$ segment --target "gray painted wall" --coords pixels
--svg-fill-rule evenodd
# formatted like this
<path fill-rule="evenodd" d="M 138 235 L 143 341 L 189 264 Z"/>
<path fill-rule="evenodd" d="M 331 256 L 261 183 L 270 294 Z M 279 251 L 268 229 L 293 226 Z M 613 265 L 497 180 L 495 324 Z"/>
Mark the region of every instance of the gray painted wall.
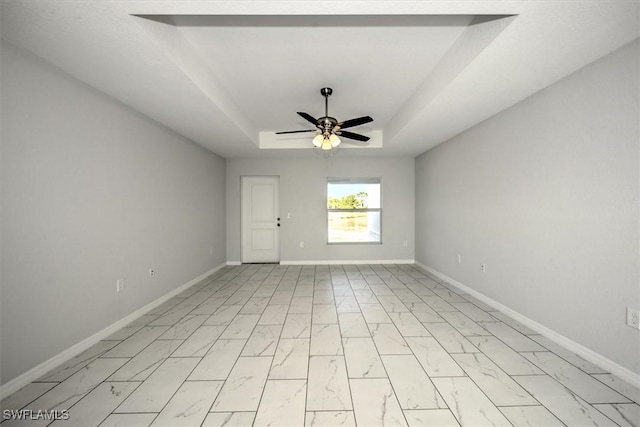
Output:
<path fill-rule="evenodd" d="M 280 238 L 282 261 L 387 260 L 414 260 L 414 171 L 415 161 L 411 158 L 362 158 L 342 157 L 338 154 L 331 158 L 316 157 L 310 158 L 252 159 L 227 159 L 227 261 L 240 261 L 241 251 L 240 192 L 241 175 L 280 175 L 280 208 L 282 223 Z M 382 177 L 383 212 L 382 217 L 382 245 L 327 245 L 326 183 L 328 177 Z M 305 248 L 298 247 L 300 240 L 305 242 Z M 403 247 L 403 241 L 407 241 L 409 246 Z M 286 219 L 290 211 L 292 218 Z"/>
<path fill-rule="evenodd" d="M 24 52 L 2 44 L 2 209 L 1 368 L 3 384 L 181 285 L 225 261 L 225 164 L 224 160 Z M 116 279 L 125 279 L 125 290 L 117 295 L 115 290 Z M 156 268 L 156 278 L 148 278 L 148 268 Z"/>
<path fill-rule="evenodd" d="M 625 325 L 625 307 L 640 308 L 639 245 L 639 71 L 640 44 L 636 41 L 596 62 L 498 115 L 418 157 L 416 161 L 416 260 L 439 271 L 635 372 L 640 374 L 640 332 Z M 487 265 L 486 273 L 480 273 L 480 263 Z M 457 254 L 462 254 L 462 264 L 457 264 Z"/>

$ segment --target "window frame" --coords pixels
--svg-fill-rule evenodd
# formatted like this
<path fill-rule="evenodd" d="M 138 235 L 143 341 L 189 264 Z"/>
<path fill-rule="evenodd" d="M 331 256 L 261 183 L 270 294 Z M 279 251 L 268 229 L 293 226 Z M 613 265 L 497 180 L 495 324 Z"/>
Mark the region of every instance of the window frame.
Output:
<path fill-rule="evenodd" d="M 327 177 L 326 185 L 325 204 L 327 212 L 327 226 L 326 228 L 327 232 L 326 237 L 327 245 L 382 245 L 383 225 L 382 217 L 383 215 L 383 183 L 382 177 Z M 378 212 L 379 214 L 380 227 L 379 238 L 377 241 L 361 241 L 333 242 L 329 241 L 329 232 L 330 214 L 333 212 Z M 338 184 L 378 184 L 380 191 L 380 208 L 334 209 L 329 208 L 328 199 L 329 201 L 329 185 L 333 183 Z"/>

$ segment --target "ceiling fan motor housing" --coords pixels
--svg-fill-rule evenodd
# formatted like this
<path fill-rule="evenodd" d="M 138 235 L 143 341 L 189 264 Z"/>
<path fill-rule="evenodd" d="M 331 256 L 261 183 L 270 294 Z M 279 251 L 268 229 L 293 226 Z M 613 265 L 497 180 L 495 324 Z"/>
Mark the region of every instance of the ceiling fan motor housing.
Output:
<path fill-rule="evenodd" d="M 322 117 L 317 120 L 318 125 L 318 129 L 319 128 L 325 132 L 331 132 L 337 124 L 337 119 L 336 119 L 332 117 Z"/>

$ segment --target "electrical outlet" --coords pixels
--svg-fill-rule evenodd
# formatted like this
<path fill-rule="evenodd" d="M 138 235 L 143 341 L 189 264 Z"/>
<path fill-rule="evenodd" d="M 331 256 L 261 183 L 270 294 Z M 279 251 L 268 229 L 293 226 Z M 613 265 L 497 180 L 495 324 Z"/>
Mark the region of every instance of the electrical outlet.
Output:
<path fill-rule="evenodd" d="M 635 329 L 640 329 L 640 311 L 628 307 L 627 310 L 627 325 Z"/>
<path fill-rule="evenodd" d="M 457 256 L 457 260 L 458 264 L 461 264 L 462 258 L 462 257 L 459 253 Z"/>
<path fill-rule="evenodd" d="M 480 268 L 481 272 L 485 273 L 486 271 L 486 266 L 485 264 L 481 264 Z"/>
<path fill-rule="evenodd" d="M 150 278 L 154 278 L 155 276 L 155 270 L 151 269 L 149 269 L 149 276 Z"/>
<path fill-rule="evenodd" d="M 124 281 L 120 279 L 118 279 L 116 285 L 116 289 L 117 293 L 118 293 L 124 290 Z"/>
<path fill-rule="evenodd" d="M 304 248 L 305 247 L 305 243 L 302 241 L 300 241 L 299 246 L 300 248 Z"/>
<path fill-rule="evenodd" d="M 292 213 L 288 212 L 290 213 L 287 213 L 287 219 L 291 219 L 292 217 Z"/>
<path fill-rule="evenodd" d="M 408 247 L 408 241 L 403 241 L 403 247 Z"/>

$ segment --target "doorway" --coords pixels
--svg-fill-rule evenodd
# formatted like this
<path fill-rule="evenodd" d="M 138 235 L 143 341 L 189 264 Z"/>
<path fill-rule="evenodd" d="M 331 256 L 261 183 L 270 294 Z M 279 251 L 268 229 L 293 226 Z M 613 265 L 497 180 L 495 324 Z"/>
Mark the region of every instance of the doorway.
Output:
<path fill-rule="evenodd" d="M 279 263 L 280 257 L 279 229 L 280 225 L 279 208 L 279 176 L 241 176 L 241 235 L 242 247 L 241 251 L 243 263 Z"/>

